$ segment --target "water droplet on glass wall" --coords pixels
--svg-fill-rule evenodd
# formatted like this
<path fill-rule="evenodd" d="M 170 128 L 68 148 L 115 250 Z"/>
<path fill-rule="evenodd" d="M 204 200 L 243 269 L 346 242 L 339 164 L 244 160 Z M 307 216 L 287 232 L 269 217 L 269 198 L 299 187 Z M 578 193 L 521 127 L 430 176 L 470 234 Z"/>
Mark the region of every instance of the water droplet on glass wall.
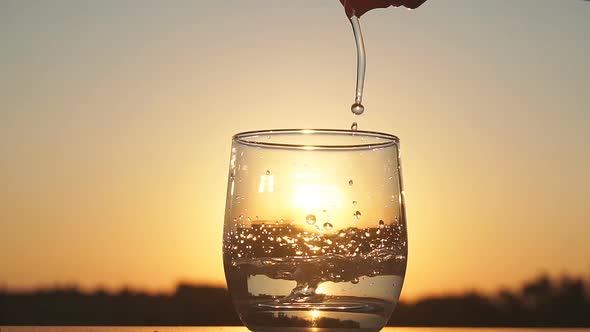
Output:
<path fill-rule="evenodd" d="M 270 175 L 271 174 L 270 170 L 267 170 L 266 173 L 266 175 Z"/>
<path fill-rule="evenodd" d="M 352 179 L 350 179 L 348 183 L 350 187 L 351 186 L 354 184 L 354 183 Z"/>
<path fill-rule="evenodd" d="M 357 220 L 361 218 L 361 212 L 359 211 L 357 211 L 353 214 L 354 216 Z"/>
<path fill-rule="evenodd" d="M 353 122 L 350 128 L 352 131 L 357 131 L 358 127 L 358 124 L 355 122 Z"/>
<path fill-rule="evenodd" d="M 334 227 L 333 226 L 331 223 L 327 222 L 325 223 L 324 223 L 323 227 L 325 228 L 323 229 L 330 230 Z"/>
<path fill-rule="evenodd" d="M 306 220 L 307 224 L 312 225 L 314 225 L 316 223 L 316 219 L 315 215 L 314 215 L 311 214 L 306 216 Z"/>

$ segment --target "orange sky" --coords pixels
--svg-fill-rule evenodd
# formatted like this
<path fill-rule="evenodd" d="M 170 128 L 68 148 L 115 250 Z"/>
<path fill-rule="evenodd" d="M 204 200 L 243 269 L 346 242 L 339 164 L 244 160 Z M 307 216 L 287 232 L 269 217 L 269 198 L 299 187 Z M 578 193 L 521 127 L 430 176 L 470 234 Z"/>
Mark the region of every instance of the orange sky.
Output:
<path fill-rule="evenodd" d="M 269 128 L 348 128 L 354 119 L 361 128 L 392 133 L 401 138 L 409 233 L 409 267 L 403 297 L 412 298 L 426 294 L 515 286 L 541 272 L 587 274 L 590 270 L 589 218 L 590 176 L 590 94 L 590 46 L 587 42 L 590 5 L 581 1 L 560 2 L 544 0 L 477 2 L 462 0 L 427 3 L 417 11 L 381 10 L 366 14 L 362 19 L 368 55 L 365 114 L 355 119 L 348 111 L 354 96 L 355 54 L 352 33 L 338 1 L 322 2 L 294 2 L 147 1 L 80 3 L 65 0 L 48 3 L 11 2 L 0 4 L 0 154 L 0 286 L 24 288 L 76 282 L 86 288 L 131 286 L 151 290 L 172 289 L 179 280 L 222 285 L 221 240 L 231 136 L 238 131 Z"/>

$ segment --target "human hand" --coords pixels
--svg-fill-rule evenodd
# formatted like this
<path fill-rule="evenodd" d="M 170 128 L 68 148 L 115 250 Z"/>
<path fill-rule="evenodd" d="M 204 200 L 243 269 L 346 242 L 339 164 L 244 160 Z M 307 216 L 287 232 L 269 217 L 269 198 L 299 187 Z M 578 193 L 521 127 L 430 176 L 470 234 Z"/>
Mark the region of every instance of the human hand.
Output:
<path fill-rule="evenodd" d="M 340 0 L 345 9 L 346 13 L 348 17 L 356 16 L 359 17 L 368 11 L 377 8 L 386 8 L 390 6 L 398 7 L 403 6 L 410 9 L 414 9 L 418 7 L 423 4 L 427 0 Z"/>

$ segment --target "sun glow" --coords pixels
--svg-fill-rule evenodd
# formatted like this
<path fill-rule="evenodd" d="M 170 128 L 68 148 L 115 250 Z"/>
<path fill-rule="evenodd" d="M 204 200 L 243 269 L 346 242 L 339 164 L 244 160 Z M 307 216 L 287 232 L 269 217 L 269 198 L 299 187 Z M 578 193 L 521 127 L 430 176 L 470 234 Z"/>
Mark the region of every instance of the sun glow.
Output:
<path fill-rule="evenodd" d="M 320 311 L 315 309 L 310 311 L 310 316 L 314 319 L 319 318 L 321 315 Z"/>
<path fill-rule="evenodd" d="M 295 190 L 293 194 L 293 206 L 306 212 L 314 212 L 312 211 L 338 207 L 342 199 L 342 195 L 339 189 L 335 185 L 321 184 L 321 176 L 318 174 L 298 174 L 296 177 L 296 181 Z"/>

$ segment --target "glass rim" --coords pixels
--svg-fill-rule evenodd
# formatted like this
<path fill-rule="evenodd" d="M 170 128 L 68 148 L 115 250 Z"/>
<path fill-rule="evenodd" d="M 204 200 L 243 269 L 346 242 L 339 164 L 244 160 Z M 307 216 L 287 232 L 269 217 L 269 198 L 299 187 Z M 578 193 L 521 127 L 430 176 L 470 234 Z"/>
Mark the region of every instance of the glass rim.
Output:
<path fill-rule="evenodd" d="M 374 131 L 337 129 L 268 129 L 266 130 L 243 131 L 232 136 L 232 141 L 249 146 L 259 147 L 304 150 L 359 150 L 382 148 L 398 145 L 400 140 L 397 136 L 391 134 Z M 356 144 L 302 144 L 282 143 L 263 141 L 263 137 L 286 135 L 290 134 L 308 135 L 313 134 L 327 134 L 358 137 L 360 143 Z M 362 142 L 363 138 L 370 138 L 383 141 L 377 142 Z"/>

